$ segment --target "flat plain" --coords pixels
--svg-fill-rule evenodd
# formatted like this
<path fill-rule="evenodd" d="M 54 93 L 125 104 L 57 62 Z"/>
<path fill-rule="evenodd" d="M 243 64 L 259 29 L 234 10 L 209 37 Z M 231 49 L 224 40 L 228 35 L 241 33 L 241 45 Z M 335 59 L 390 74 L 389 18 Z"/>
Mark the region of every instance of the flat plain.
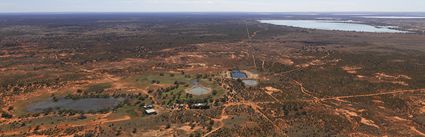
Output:
<path fill-rule="evenodd" d="M 209 136 L 425 136 L 425 18 L 396 19 L 386 18 L 363 18 L 346 15 L 238 14 L 152 13 L 92 14 L 0 15 L 0 136 Z M 257 20 L 272 19 L 310 20 L 324 17 L 358 21 L 375 26 L 399 26 L 399 30 L 408 30 L 412 33 L 377 33 L 353 32 L 307 29 L 261 23 Z M 105 102 L 79 103 L 85 99 L 100 99 L 116 101 L 108 108 L 89 110 L 83 108 L 103 106 Z M 51 107 L 62 102 L 65 107 Z M 39 111 L 31 111 L 33 107 L 44 108 Z M 235 78 L 236 71 L 242 74 L 241 78 Z M 152 108 L 157 114 L 149 113 Z M 255 83 L 249 86 L 246 82 Z"/>

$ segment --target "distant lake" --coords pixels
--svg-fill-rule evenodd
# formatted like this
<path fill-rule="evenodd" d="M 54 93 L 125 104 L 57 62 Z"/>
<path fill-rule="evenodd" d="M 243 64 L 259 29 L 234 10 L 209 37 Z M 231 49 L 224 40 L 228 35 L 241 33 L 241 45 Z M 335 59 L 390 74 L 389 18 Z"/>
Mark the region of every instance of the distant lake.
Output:
<path fill-rule="evenodd" d="M 369 18 L 384 19 L 425 19 L 425 17 L 417 16 L 362 16 L 361 17 L 365 18 Z"/>
<path fill-rule="evenodd" d="M 60 109 L 71 110 L 88 112 L 89 111 L 97 111 L 105 109 L 109 109 L 114 107 L 124 100 L 123 98 L 86 98 L 74 100 L 70 99 L 64 99 L 62 98 L 55 102 L 49 99 L 44 101 L 32 103 L 27 107 L 27 111 L 32 112 L 43 112 L 44 110 L 51 109 Z"/>
<path fill-rule="evenodd" d="M 390 28 L 391 27 L 385 26 L 375 27 L 375 26 L 364 24 L 360 24 L 353 22 L 331 21 L 333 20 L 259 20 L 259 22 L 264 23 L 266 23 L 276 25 L 281 25 L 295 27 L 311 29 L 332 30 L 346 31 L 365 32 L 387 33 L 409 33 L 406 31 L 402 31 Z"/>

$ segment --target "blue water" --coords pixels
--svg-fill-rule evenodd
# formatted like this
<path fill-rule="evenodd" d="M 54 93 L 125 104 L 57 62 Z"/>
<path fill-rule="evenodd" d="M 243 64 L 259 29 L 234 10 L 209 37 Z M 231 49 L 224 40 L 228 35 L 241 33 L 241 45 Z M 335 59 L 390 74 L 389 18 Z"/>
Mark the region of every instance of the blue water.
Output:
<path fill-rule="evenodd" d="M 247 78 L 247 75 L 244 73 L 237 70 L 233 70 L 231 73 L 231 77 L 235 79 L 240 79 Z"/>
<path fill-rule="evenodd" d="M 350 22 L 341 22 L 326 20 L 258 20 L 262 23 L 266 23 L 276 25 L 281 25 L 295 27 L 311 29 L 332 30 L 346 31 L 365 32 L 387 33 L 409 33 L 406 31 L 399 31 L 401 30 L 392 29 L 388 27 L 377 27 L 365 24 L 361 24 Z"/>
<path fill-rule="evenodd" d="M 70 99 L 59 99 L 59 100 L 55 102 L 51 100 L 47 100 L 30 104 L 27 108 L 28 113 L 29 112 L 43 112 L 44 110 L 51 109 L 60 109 L 71 110 L 88 112 L 89 111 L 98 111 L 100 110 L 112 108 L 116 106 L 125 99 L 121 98 L 85 98 L 83 99 L 74 100 Z"/>

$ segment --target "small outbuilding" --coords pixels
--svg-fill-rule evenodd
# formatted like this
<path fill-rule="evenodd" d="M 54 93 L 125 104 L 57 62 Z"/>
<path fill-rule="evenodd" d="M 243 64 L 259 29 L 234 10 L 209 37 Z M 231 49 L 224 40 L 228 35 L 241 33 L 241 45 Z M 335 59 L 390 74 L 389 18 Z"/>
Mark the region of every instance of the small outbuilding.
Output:
<path fill-rule="evenodd" d="M 153 109 L 154 107 L 154 106 L 150 104 L 148 105 L 143 106 L 144 109 Z"/>
<path fill-rule="evenodd" d="M 150 115 L 156 115 L 157 113 L 157 111 L 153 109 L 146 109 L 145 112 L 145 114 Z"/>
<path fill-rule="evenodd" d="M 193 103 L 195 104 L 191 104 L 190 107 L 192 109 L 208 109 L 211 107 L 207 104 L 209 103 Z"/>

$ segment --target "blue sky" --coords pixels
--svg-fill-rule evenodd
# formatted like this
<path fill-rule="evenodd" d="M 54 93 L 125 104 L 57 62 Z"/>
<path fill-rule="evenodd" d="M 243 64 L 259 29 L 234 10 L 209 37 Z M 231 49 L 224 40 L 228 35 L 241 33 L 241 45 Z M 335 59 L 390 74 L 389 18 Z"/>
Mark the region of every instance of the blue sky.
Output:
<path fill-rule="evenodd" d="M 240 12 L 308 12 L 315 11 L 319 12 L 336 11 L 395 11 L 411 11 L 409 12 L 425 11 L 425 0 L 0 0 L 0 12 L 175 12 L 223 12 L 227 11 Z"/>

